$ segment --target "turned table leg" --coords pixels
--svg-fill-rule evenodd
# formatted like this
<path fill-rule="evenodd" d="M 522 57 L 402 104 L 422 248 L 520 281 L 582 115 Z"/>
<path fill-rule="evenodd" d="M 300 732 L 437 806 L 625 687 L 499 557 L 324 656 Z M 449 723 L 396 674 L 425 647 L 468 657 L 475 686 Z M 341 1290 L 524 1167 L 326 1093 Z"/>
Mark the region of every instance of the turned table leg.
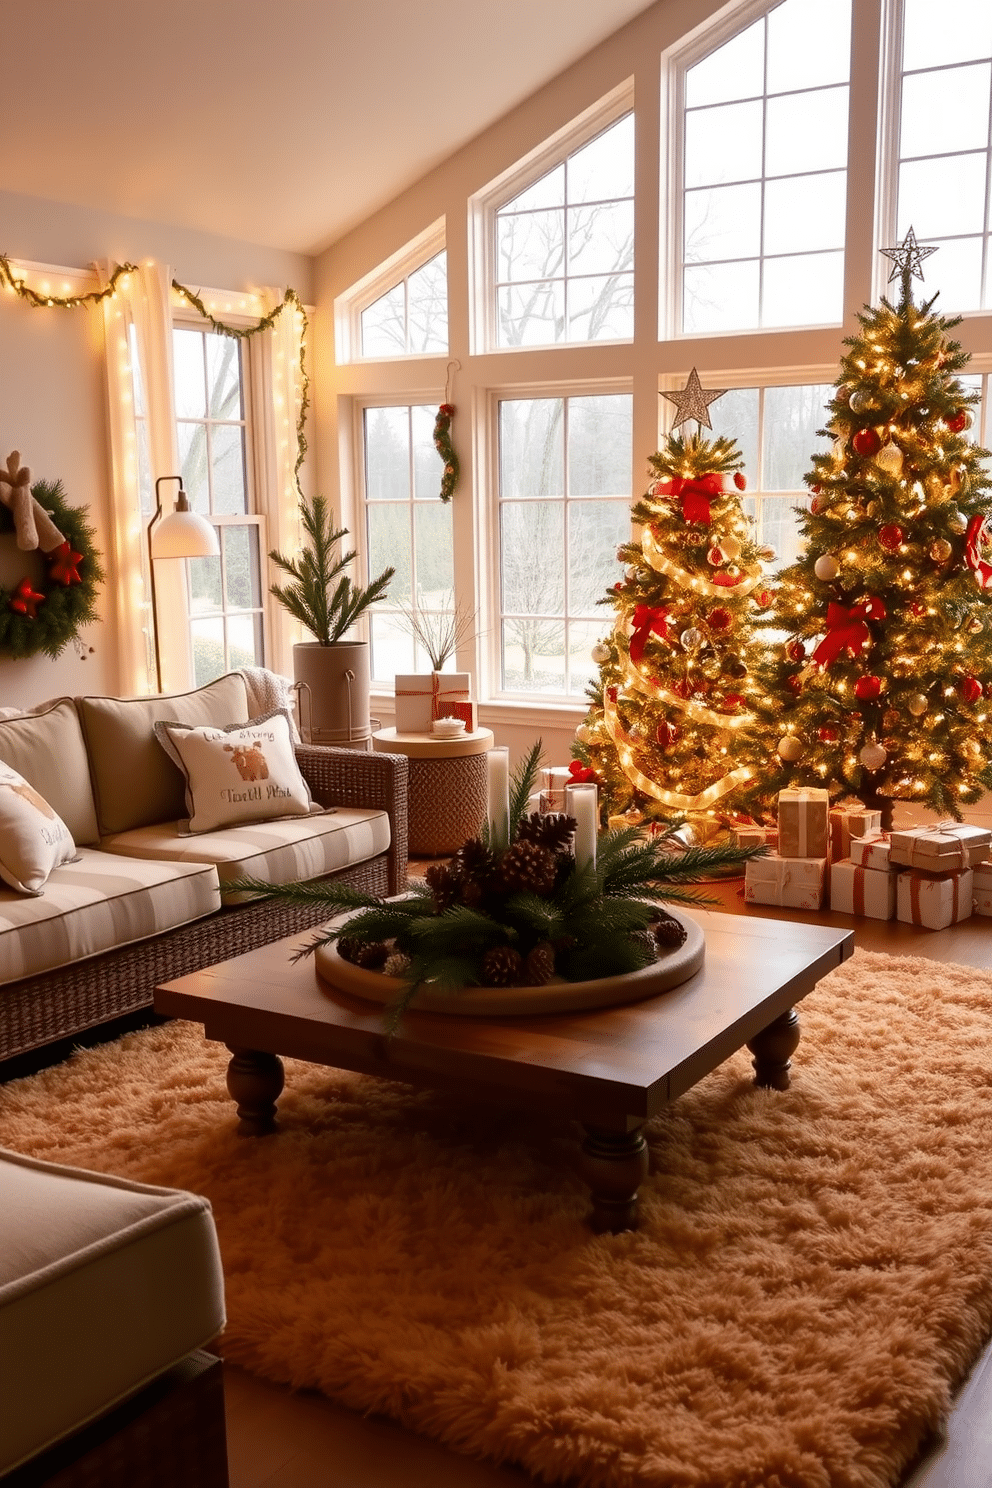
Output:
<path fill-rule="evenodd" d="M 274 1054 L 227 1045 L 232 1054 L 227 1073 L 227 1089 L 236 1103 L 239 1120 L 238 1133 L 247 1136 L 262 1136 L 276 1131 L 276 1102 L 284 1086 L 284 1072 L 281 1060 Z"/>
<path fill-rule="evenodd" d="M 747 1042 L 747 1046 L 754 1056 L 755 1082 L 757 1086 L 785 1090 L 790 1086 L 790 1076 L 791 1056 L 797 1048 L 800 1040 L 800 1023 L 796 1010 L 792 1007 Z"/>
<path fill-rule="evenodd" d="M 596 1233 L 619 1233 L 637 1228 L 637 1192 L 648 1173 L 648 1149 L 639 1127 L 629 1131 L 619 1131 L 586 1126 L 583 1147 L 583 1174 L 591 1190 L 593 1206 L 589 1224 Z"/>

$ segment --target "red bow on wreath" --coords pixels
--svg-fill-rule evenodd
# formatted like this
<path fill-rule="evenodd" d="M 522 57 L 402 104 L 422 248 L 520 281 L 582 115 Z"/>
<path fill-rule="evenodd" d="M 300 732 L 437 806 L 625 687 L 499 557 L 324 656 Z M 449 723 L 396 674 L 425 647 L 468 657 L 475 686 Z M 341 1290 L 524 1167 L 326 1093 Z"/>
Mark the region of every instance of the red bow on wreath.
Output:
<path fill-rule="evenodd" d="M 69 542 L 65 541 L 47 555 L 50 565 L 50 579 L 65 586 L 83 582 L 77 567 L 83 560 L 83 555 L 72 550 Z"/>
<path fill-rule="evenodd" d="M 887 617 L 883 601 L 877 597 L 868 597 L 860 604 L 850 608 L 834 602 L 828 604 L 826 619 L 827 633 L 813 652 L 811 659 L 827 669 L 845 649 L 862 650 L 871 643 L 871 634 L 865 621 L 870 619 L 880 621 Z"/>
<path fill-rule="evenodd" d="M 969 521 L 965 539 L 965 563 L 974 571 L 975 581 L 982 590 L 992 588 L 992 565 L 981 558 L 981 549 L 988 539 L 988 534 L 985 515 L 975 513 Z"/>
<path fill-rule="evenodd" d="M 633 613 L 634 630 L 631 636 L 629 648 L 630 659 L 633 664 L 638 665 L 642 659 L 646 643 L 651 633 L 657 634 L 666 640 L 670 639 L 668 625 L 669 607 L 652 608 L 646 605 L 637 605 Z"/>
<path fill-rule="evenodd" d="M 33 591 L 29 577 L 25 577 L 17 586 L 14 597 L 10 601 L 10 609 L 31 619 L 37 619 L 37 606 L 44 602 L 45 594 Z"/>

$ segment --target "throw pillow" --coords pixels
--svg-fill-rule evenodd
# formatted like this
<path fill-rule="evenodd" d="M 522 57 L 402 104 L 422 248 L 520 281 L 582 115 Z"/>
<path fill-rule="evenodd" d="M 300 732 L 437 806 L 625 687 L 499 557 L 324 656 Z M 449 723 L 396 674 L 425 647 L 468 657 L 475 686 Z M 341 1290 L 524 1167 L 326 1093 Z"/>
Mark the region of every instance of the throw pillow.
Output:
<path fill-rule="evenodd" d="M 300 817 L 323 808 L 313 808 L 309 791 L 296 762 L 288 713 L 282 709 L 245 724 L 235 724 L 225 728 L 187 725 L 163 719 L 154 723 L 157 739 L 185 776 L 188 820 L 179 831 L 191 834 L 284 817 Z"/>
<path fill-rule="evenodd" d="M 0 762 L 0 879 L 16 892 L 38 896 L 53 869 L 63 863 L 80 861 L 71 833 L 61 818 L 49 804 L 17 771 Z"/>

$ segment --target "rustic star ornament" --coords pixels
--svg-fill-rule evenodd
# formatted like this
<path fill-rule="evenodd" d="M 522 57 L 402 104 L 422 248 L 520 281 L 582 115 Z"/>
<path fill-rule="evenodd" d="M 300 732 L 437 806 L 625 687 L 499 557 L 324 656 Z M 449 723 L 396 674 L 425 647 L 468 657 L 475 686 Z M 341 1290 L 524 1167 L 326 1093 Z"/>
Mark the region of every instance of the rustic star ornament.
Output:
<path fill-rule="evenodd" d="M 33 591 L 29 577 L 24 577 L 17 586 L 14 597 L 10 601 L 10 609 L 31 619 L 37 619 L 37 607 L 44 602 L 45 597 L 43 593 Z"/>
<path fill-rule="evenodd" d="M 890 282 L 898 276 L 915 277 L 923 281 L 922 263 L 924 259 L 938 250 L 935 246 L 920 245 L 916 239 L 914 229 L 910 226 L 902 243 L 898 247 L 879 250 L 893 261 L 893 267 L 886 282 Z"/>
<path fill-rule="evenodd" d="M 708 405 L 723 395 L 728 389 L 712 390 L 704 390 L 700 383 L 697 370 L 693 368 L 683 389 L 676 392 L 662 392 L 661 396 L 676 404 L 678 415 L 673 424 L 673 430 L 690 419 L 696 421 L 700 426 L 713 427 L 708 412 Z"/>
<path fill-rule="evenodd" d="M 67 540 L 47 555 L 50 565 L 49 578 L 64 585 L 82 582 L 78 566 L 83 560 L 83 555 L 72 550 L 71 546 Z"/>

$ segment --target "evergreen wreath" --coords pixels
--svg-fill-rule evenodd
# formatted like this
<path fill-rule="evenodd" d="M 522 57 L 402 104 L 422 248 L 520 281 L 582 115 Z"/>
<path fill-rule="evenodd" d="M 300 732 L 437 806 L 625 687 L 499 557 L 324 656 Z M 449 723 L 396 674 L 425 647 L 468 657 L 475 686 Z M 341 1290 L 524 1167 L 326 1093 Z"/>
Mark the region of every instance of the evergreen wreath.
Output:
<path fill-rule="evenodd" d="M 450 500 L 459 480 L 459 462 L 450 437 L 450 426 L 455 409 L 450 403 L 441 403 L 436 417 L 433 435 L 435 447 L 444 462 L 440 491 L 440 498 L 444 503 Z"/>
<path fill-rule="evenodd" d="M 81 626 L 97 619 L 96 596 L 104 576 L 100 554 L 93 545 L 93 531 L 79 510 L 67 504 L 61 481 L 39 481 L 31 487 L 33 497 L 50 515 L 66 539 L 68 552 L 36 553 L 46 566 L 46 574 L 37 591 L 28 575 L 10 592 L 0 588 L 0 654 L 20 660 L 40 651 L 55 659 L 77 634 Z M 0 538 L 14 533 L 13 513 L 0 503 Z"/>

